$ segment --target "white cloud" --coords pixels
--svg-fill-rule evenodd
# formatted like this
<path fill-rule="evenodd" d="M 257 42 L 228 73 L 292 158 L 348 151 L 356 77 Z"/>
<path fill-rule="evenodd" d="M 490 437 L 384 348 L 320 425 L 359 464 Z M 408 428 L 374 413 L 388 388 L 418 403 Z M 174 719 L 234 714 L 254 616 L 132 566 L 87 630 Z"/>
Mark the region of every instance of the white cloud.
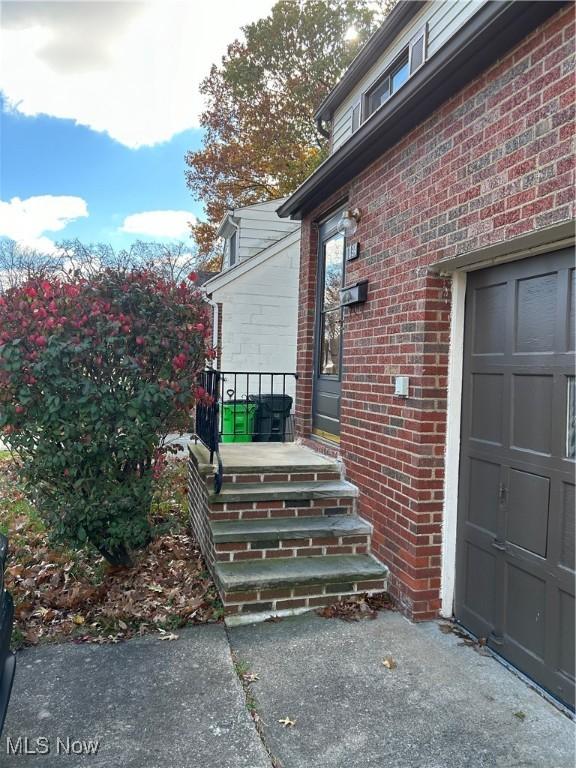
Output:
<path fill-rule="evenodd" d="M 183 238 L 190 235 L 190 223 L 194 223 L 196 219 L 194 215 L 187 211 L 177 210 L 157 210 L 133 214 L 126 217 L 120 229 L 125 233 L 140 234 L 163 238 Z"/>
<path fill-rule="evenodd" d="M 150 0 L 146 2 L 118 2 L 114 0 L 9 0 L 2 3 L 0 65 L 0 86 L 9 107 L 27 116 L 42 114 L 71 119 L 96 131 L 105 132 L 124 145 L 135 148 L 168 140 L 178 132 L 198 126 L 198 116 L 202 109 L 202 98 L 198 91 L 198 84 L 208 73 L 212 63 L 219 63 L 227 45 L 240 35 L 240 27 L 267 14 L 274 0 L 251 0 L 247 3 L 230 0 L 199 2 L 171 0 Z"/>
<path fill-rule="evenodd" d="M 56 248 L 52 240 L 45 236 L 46 232 L 60 231 L 76 219 L 89 216 L 86 202 L 83 198 L 75 196 L 66 196 L 42 195 L 22 199 L 15 197 L 7 202 L 0 200 L 0 235 L 14 240 L 24 246 L 47 252 L 54 252 Z"/>

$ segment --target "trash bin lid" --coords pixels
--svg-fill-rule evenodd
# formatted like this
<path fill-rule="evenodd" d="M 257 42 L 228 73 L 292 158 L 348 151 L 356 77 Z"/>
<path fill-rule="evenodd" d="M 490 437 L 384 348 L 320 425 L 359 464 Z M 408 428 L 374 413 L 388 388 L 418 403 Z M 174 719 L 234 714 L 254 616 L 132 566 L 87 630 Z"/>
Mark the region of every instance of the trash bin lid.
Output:
<path fill-rule="evenodd" d="M 286 415 L 290 413 L 292 407 L 293 399 L 290 395 L 274 394 L 262 394 L 258 395 L 249 395 L 249 401 L 256 403 L 265 409 Z"/>

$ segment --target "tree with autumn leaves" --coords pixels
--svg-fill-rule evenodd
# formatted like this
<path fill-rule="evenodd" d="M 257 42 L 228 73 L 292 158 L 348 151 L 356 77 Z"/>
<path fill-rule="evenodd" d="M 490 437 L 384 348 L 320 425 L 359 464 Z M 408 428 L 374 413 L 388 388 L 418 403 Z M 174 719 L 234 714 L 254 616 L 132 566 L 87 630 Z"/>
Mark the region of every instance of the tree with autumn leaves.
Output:
<path fill-rule="evenodd" d="M 214 65 L 200 87 L 206 101 L 206 108 L 200 119 L 204 134 L 202 149 L 187 153 L 187 184 L 193 195 L 204 203 L 207 220 L 193 225 L 192 230 L 201 257 L 216 260 L 216 228 L 227 209 L 287 195 L 308 177 L 328 154 L 328 141 L 313 120 L 315 109 L 334 86 L 366 40 L 398 0 L 386 0 L 376 3 L 365 0 L 279 0 L 267 17 L 243 28 L 245 40 L 231 43 L 219 66 Z"/>
<path fill-rule="evenodd" d="M 196 376 L 211 355 L 208 310 L 191 279 L 177 283 L 149 270 L 105 270 L 85 277 L 54 277 L 33 279 L 9 289 L 0 296 L 0 435 L 17 457 L 28 494 L 54 540 L 78 546 L 92 545 L 113 565 L 130 565 L 131 551 L 146 546 L 152 535 L 149 519 L 154 469 L 159 457 L 158 443 L 177 412 L 188 412 L 196 398 L 206 395 L 196 387 Z"/>

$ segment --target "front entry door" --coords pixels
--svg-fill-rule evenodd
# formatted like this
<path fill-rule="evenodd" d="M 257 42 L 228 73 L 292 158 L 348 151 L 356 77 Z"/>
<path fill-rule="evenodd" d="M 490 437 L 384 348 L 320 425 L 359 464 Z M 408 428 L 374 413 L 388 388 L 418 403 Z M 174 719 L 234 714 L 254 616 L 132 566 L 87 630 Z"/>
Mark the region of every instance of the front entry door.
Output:
<path fill-rule="evenodd" d="M 340 433 L 340 408 L 342 361 L 342 322 L 343 312 L 340 302 L 340 290 L 343 286 L 344 276 L 344 236 L 337 231 L 337 224 L 341 217 L 340 212 L 320 227 L 318 262 L 318 289 L 316 305 L 316 337 L 313 408 L 313 432 L 317 435 L 338 442 Z"/>
<path fill-rule="evenodd" d="M 466 308 L 456 594 L 456 617 L 476 635 L 487 638 L 488 645 L 568 705 L 574 706 L 574 519 L 575 420 L 574 357 L 575 282 L 573 248 L 471 273 L 468 277 Z"/>

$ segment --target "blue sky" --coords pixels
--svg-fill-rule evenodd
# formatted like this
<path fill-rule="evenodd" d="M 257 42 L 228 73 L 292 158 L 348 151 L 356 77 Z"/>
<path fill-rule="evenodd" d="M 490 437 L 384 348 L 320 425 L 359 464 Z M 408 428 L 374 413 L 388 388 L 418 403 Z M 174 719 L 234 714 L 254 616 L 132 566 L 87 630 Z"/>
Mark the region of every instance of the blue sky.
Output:
<path fill-rule="evenodd" d="M 274 0 L 251 0 L 250 4 L 227 0 L 198 3 L 187 0 L 137 0 L 130 2 L 91 0 L 41 0 L 3 0 L 0 23 L 0 237 L 9 237 L 31 247 L 53 251 L 56 241 L 78 237 L 84 242 L 106 242 L 123 248 L 135 240 L 189 241 L 188 222 L 202 216 L 202 201 L 193 199 L 185 184 L 185 151 L 201 147 L 202 132 L 198 120 L 204 104 L 198 87 L 213 63 L 218 63 L 229 44 L 242 35 L 240 27 L 268 14 Z"/>
<path fill-rule="evenodd" d="M 86 201 L 89 216 L 76 219 L 59 232 L 46 230 L 46 235 L 55 239 L 77 237 L 84 242 L 110 242 L 116 247 L 128 246 L 137 236 L 143 239 L 162 239 L 145 234 L 139 235 L 119 231 L 128 215 L 144 211 L 169 210 L 187 211 L 201 217 L 202 207 L 200 202 L 193 199 L 185 183 L 185 151 L 200 147 L 202 134 L 201 129 L 193 129 L 179 133 L 170 140 L 153 146 L 130 149 L 106 135 L 76 124 L 72 121 L 43 116 L 28 117 L 3 110 L 0 155 L 0 196 L 4 201 L 17 197 L 23 199 L 43 195 L 79 196 Z"/>

